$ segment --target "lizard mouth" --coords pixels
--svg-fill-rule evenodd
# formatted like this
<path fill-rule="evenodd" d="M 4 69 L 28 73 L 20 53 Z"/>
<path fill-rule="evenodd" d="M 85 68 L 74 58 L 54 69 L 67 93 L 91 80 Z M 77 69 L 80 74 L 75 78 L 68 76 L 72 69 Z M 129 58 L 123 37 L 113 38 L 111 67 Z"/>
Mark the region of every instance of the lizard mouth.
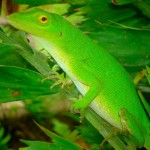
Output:
<path fill-rule="evenodd" d="M 12 15 L 7 16 L 7 20 L 9 24 L 18 29 L 21 29 L 21 26 L 24 26 L 23 23 L 17 22 L 16 19 L 16 15 L 14 14 L 10 14 Z"/>

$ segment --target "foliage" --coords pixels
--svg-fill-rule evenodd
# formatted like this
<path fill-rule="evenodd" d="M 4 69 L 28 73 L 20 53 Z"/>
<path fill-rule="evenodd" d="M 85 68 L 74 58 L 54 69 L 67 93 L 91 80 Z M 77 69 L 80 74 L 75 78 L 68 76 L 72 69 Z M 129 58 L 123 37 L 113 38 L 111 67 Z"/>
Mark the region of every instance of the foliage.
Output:
<path fill-rule="evenodd" d="M 147 68 L 147 75 L 146 76 L 149 82 L 150 85 L 150 68 L 148 66 Z"/>
<path fill-rule="evenodd" d="M 134 80 L 140 92 L 139 93 L 141 100 L 147 111 L 149 114 L 149 101 L 147 101 L 150 97 L 150 90 L 149 86 L 150 82 L 150 68 L 148 67 L 150 64 L 150 53 L 149 49 L 150 45 L 150 27 L 149 22 L 150 12 L 149 8 L 150 4 L 148 0 L 143 1 L 137 0 L 111 0 L 113 1 L 107 0 L 103 1 L 99 0 L 64 0 L 66 1 L 58 0 L 12 0 L 14 2 L 2 0 L 1 7 L 1 16 L 4 20 L 0 19 L 0 23 L 3 24 L 0 29 L 0 102 L 6 102 L 23 100 L 25 106 L 29 111 L 35 115 L 38 120 L 43 123 L 45 118 L 50 119 L 53 126 L 52 129 L 55 133 L 52 132 L 37 124 L 42 131 L 49 137 L 52 139 L 53 143 L 40 141 L 21 140 L 29 147 L 21 148 L 21 150 L 48 149 L 71 149 L 81 149 L 81 147 L 76 144 L 78 143 L 85 149 L 99 150 L 100 143 L 104 143 L 103 138 L 94 127 L 83 121 L 83 125 L 74 130 L 69 128 L 71 123 L 65 123 L 56 118 L 56 114 L 63 113 L 58 111 L 54 113 L 49 112 L 49 108 L 55 107 L 61 107 L 62 103 L 64 103 L 64 99 L 60 95 L 56 98 L 52 98 L 52 94 L 60 92 L 65 94 L 67 96 L 74 97 L 78 97 L 79 94 L 74 85 L 70 84 L 61 89 L 59 85 L 51 89 L 50 87 L 57 82 L 57 79 L 51 79 L 47 77 L 57 70 L 61 75 L 63 72 L 56 64 L 55 62 L 35 40 L 21 31 L 17 31 L 11 27 L 5 22 L 6 14 L 27 9 L 27 8 L 36 6 L 51 12 L 57 13 L 64 16 L 66 19 L 79 28 L 97 44 L 98 44 L 113 55 L 127 70 L 135 80 Z M 5 149 L 10 138 L 9 136 L 4 136 L 4 128 L 0 127 L 0 149 Z M 79 118 L 76 119 L 76 116 L 70 115 L 79 125 Z M 107 142 L 104 146 L 108 149 L 113 149 Z M 143 73 L 138 72 L 146 68 Z M 58 99 L 63 102 L 59 104 Z"/>
<path fill-rule="evenodd" d="M 0 83 L 1 90 L 0 93 L 1 97 L 0 95 L 1 102 L 13 101 L 16 100 L 23 99 L 34 98 L 38 96 L 51 94 L 56 93 L 56 88 L 52 89 L 54 90 L 49 90 L 49 88 L 52 83 L 51 81 L 47 80 L 44 82 L 41 80 L 45 78 L 40 74 L 36 72 L 33 72 L 33 71 L 21 68 L 5 66 L 1 66 L 0 69 L 1 74 Z"/>
<path fill-rule="evenodd" d="M 8 135 L 5 135 L 5 131 L 4 126 L 3 128 L 1 124 L 0 127 L 0 149 L 3 150 L 7 150 L 8 146 L 8 141 L 9 143 L 11 137 L 8 133 Z"/>
<path fill-rule="evenodd" d="M 70 148 L 71 146 L 71 149 L 76 150 L 82 150 L 80 149 L 82 148 L 77 145 L 59 136 L 43 127 L 36 123 L 43 132 L 48 136 L 52 138 L 53 144 L 51 144 L 44 142 L 30 141 L 22 140 L 23 143 L 24 141 L 24 143 L 29 145 L 29 147 L 27 148 L 20 148 L 20 150 L 35 150 L 33 149 L 37 150 L 36 149 L 42 150 L 44 149 L 49 150 L 53 149 L 58 150 L 63 149 L 70 150 Z"/>

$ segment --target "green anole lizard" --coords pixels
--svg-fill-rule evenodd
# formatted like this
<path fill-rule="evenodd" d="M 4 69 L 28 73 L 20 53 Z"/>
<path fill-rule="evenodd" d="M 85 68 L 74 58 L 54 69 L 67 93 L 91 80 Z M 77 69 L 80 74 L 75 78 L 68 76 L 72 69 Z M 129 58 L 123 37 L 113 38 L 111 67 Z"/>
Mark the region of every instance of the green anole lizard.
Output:
<path fill-rule="evenodd" d="M 150 149 L 150 122 L 142 106 L 138 96 L 134 85 L 130 77 L 124 68 L 106 51 L 97 45 L 90 39 L 85 35 L 78 29 L 73 26 L 67 21 L 63 17 L 56 14 L 47 12 L 38 8 L 33 8 L 27 11 L 16 13 L 8 16 L 8 20 L 10 24 L 16 28 L 24 31 L 36 36 L 43 46 L 50 54 L 54 58 L 58 64 L 68 75 L 74 83 L 80 92 L 83 96 L 82 100 L 78 100 L 71 106 L 74 111 L 80 110 L 81 111 L 89 106 L 94 112 L 105 120 L 111 125 L 121 130 L 125 130 L 129 132 L 129 134 L 133 136 L 137 147 L 142 147 L 144 146 L 148 149 Z"/>

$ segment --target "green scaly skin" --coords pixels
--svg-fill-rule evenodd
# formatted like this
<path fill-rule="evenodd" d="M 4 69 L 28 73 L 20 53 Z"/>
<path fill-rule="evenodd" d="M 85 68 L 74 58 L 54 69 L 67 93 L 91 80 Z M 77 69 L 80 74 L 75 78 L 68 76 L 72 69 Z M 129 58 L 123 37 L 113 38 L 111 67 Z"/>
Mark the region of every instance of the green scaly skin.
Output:
<path fill-rule="evenodd" d="M 94 112 L 100 116 L 110 124 L 120 130 L 127 130 L 134 138 L 137 147 L 141 147 L 144 146 L 150 149 L 150 145 L 148 145 L 148 141 L 150 141 L 150 122 L 143 108 L 139 99 L 134 85 L 130 77 L 124 68 L 106 51 L 94 43 L 85 35 L 78 29 L 73 26 L 61 16 L 51 13 L 42 10 L 38 8 L 33 8 L 25 12 L 16 13 L 8 16 L 9 23 L 16 28 L 27 32 L 37 37 L 38 41 L 42 43 L 44 47 L 56 61 L 59 65 L 68 75 L 74 83 L 80 92 L 83 96 L 83 99 L 75 102 L 72 107 L 73 111 L 79 110 L 83 110 L 89 105 L 94 111 Z M 42 21 L 38 19 L 43 17 L 46 17 L 46 21 Z"/>

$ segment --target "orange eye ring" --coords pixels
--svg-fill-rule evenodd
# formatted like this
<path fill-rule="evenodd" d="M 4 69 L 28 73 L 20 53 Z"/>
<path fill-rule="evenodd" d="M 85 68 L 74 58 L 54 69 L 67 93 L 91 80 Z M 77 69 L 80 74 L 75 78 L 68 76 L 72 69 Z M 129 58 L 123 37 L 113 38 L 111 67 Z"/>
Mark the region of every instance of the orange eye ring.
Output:
<path fill-rule="evenodd" d="M 48 19 L 47 16 L 40 16 L 39 19 L 40 22 L 43 23 L 47 23 Z"/>

